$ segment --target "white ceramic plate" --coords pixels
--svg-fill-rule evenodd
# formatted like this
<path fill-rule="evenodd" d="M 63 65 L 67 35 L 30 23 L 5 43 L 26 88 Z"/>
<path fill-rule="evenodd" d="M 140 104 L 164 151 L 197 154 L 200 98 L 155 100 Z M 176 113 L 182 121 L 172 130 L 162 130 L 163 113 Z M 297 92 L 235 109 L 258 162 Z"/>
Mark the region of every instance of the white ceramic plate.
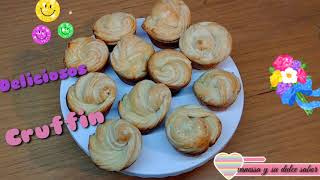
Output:
<path fill-rule="evenodd" d="M 230 106 L 227 110 L 220 112 L 216 112 L 222 123 L 222 132 L 217 142 L 204 153 L 197 156 L 188 156 L 176 151 L 168 141 L 165 133 L 164 122 L 157 128 L 148 134 L 143 136 L 142 150 L 137 160 L 128 168 L 122 171 L 124 173 L 128 175 L 143 177 L 162 177 L 173 176 L 193 170 L 193 169 L 202 165 L 214 157 L 214 155 L 221 151 L 231 138 L 235 132 L 240 120 L 242 114 L 244 102 L 244 93 L 241 81 L 241 90 L 237 99 L 234 104 Z M 204 71 L 193 70 L 192 75 L 192 79 L 188 86 L 186 87 L 173 97 L 169 114 L 177 107 L 189 104 L 199 104 L 193 92 L 192 87 L 194 83 Z M 121 81 L 110 66 L 105 71 L 116 83 L 118 92 L 116 99 L 110 111 L 105 118 L 110 119 L 119 118 L 117 107 L 119 101 L 123 96 L 131 90 L 132 86 L 128 85 Z M 70 131 L 71 135 L 84 152 L 89 156 L 88 146 L 89 136 L 95 133 L 96 126 L 91 126 L 87 129 L 83 128 L 78 124 L 78 131 Z M 75 83 L 77 79 L 75 78 L 69 78 L 61 82 L 60 93 L 60 104 L 64 119 L 70 111 L 69 111 L 66 100 L 66 95 L 69 87 Z M 241 79 L 239 72 L 231 57 L 230 56 L 216 67 L 232 72 Z M 137 35 L 150 43 L 151 42 L 148 36 L 141 27 L 144 19 L 142 18 L 137 19 Z M 156 51 L 160 49 L 155 47 Z M 214 168 L 213 163 L 211 168 Z"/>

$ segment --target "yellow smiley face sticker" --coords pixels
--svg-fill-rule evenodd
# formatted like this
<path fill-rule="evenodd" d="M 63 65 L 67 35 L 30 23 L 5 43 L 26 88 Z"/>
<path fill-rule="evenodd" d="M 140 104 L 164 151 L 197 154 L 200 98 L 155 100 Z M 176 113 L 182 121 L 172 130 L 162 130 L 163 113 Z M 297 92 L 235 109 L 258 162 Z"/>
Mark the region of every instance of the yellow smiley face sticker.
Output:
<path fill-rule="evenodd" d="M 37 16 L 41 21 L 46 22 L 51 22 L 57 19 L 60 13 L 60 8 L 59 3 L 55 0 L 39 0 L 36 6 L 35 11 Z"/>

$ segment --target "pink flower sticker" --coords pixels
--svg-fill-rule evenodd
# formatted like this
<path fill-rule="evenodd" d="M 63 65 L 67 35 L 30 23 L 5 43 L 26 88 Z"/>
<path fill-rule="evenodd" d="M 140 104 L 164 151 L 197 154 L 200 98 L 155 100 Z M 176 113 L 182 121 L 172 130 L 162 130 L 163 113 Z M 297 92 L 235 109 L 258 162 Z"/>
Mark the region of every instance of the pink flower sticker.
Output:
<path fill-rule="evenodd" d="M 299 68 L 297 72 L 298 79 L 298 83 L 299 82 L 303 84 L 305 84 L 307 79 L 307 74 L 304 69 L 300 68 Z"/>
<path fill-rule="evenodd" d="M 291 67 L 293 64 L 293 57 L 289 55 L 286 54 L 278 56 L 274 62 L 273 63 L 274 68 L 277 70 L 283 71 L 289 67 Z"/>

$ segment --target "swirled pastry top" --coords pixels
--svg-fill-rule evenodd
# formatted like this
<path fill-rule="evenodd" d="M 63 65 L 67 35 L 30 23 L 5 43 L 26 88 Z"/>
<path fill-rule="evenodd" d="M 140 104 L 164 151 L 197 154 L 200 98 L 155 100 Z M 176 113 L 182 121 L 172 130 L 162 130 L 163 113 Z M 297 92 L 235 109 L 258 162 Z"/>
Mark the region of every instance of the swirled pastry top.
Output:
<path fill-rule="evenodd" d="M 111 57 L 111 64 L 114 70 L 123 77 L 130 79 L 137 79 L 143 77 L 147 75 L 147 62 L 151 56 L 154 52 L 153 45 L 149 44 L 139 37 L 135 35 L 128 35 L 121 38 L 121 39 L 113 50 Z"/>
<path fill-rule="evenodd" d="M 185 153 L 190 154 L 198 154 L 204 152 L 207 148 L 215 143 L 221 133 L 222 126 L 220 121 L 216 115 L 212 112 L 199 106 L 193 105 L 186 105 L 178 108 L 170 115 L 166 121 L 166 130 L 167 136 L 172 145 L 178 150 Z"/>
<path fill-rule="evenodd" d="M 79 78 L 75 85 L 72 85 L 69 89 L 67 95 L 67 99 L 68 105 L 71 110 L 75 112 L 79 112 L 80 110 L 84 110 L 86 114 L 99 111 L 102 112 L 107 112 L 110 108 L 115 100 L 116 94 L 116 86 L 114 82 L 110 77 L 103 73 L 93 72 Z"/>
<path fill-rule="evenodd" d="M 161 42 L 173 42 L 180 38 L 183 32 L 188 28 L 191 23 L 191 14 L 189 9 L 187 5 L 181 0 L 159 0 L 153 8 L 151 15 L 147 17 L 142 26 L 142 27 L 152 38 L 157 40 Z"/>
<path fill-rule="evenodd" d="M 208 105 L 216 107 L 226 107 L 233 103 L 236 99 L 241 88 L 240 81 L 234 74 L 223 70 L 217 69 L 213 69 L 205 73 L 195 82 L 194 87 L 194 91 L 197 97 L 203 102 Z"/>
<path fill-rule="evenodd" d="M 171 89 L 180 88 L 185 86 L 190 82 L 191 78 L 192 70 L 191 63 L 188 59 L 188 58 L 178 51 L 169 49 L 167 49 L 156 53 L 152 56 L 148 62 L 148 70 L 152 78 L 157 82 L 159 82 L 165 84 Z"/>
<path fill-rule="evenodd" d="M 115 45 L 119 41 L 122 36 L 130 34 L 134 34 L 136 30 L 136 20 L 134 16 L 130 14 L 121 12 L 115 12 L 117 13 L 108 14 L 103 16 L 95 22 L 93 29 L 94 33 L 96 37 L 103 40 L 109 45 Z"/>
<path fill-rule="evenodd" d="M 121 120 L 108 120 L 103 124 L 98 126 L 94 135 L 91 135 L 89 141 L 89 148 L 90 156 L 92 160 L 99 168 L 104 169 L 110 171 L 119 171 L 124 169 L 130 166 L 137 159 L 141 149 L 141 133 L 137 128 L 126 121 L 119 119 Z"/>
<path fill-rule="evenodd" d="M 75 39 L 70 42 L 69 43 L 67 48 L 65 51 L 65 57 L 64 61 L 66 65 L 68 68 L 73 67 L 75 68 L 82 64 L 86 65 L 89 72 L 91 72 L 100 71 L 106 64 L 108 59 L 109 53 L 108 47 L 106 45 L 103 41 L 96 39 L 92 36 L 90 37 L 83 37 Z"/>
<path fill-rule="evenodd" d="M 222 26 L 214 22 L 201 22 L 190 26 L 187 30 L 181 37 L 179 42 L 179 46 L 182 52 L 192 61 L 197 63 L 201 65 L 207 65 L 216 64 L 224 60 L 230 55 L 232 47 L 232 39 L 230 33 Z"/>
<path fill-rule="evenodd" d="M 125 95 L 119 103 L 119 113 L 122 119 L 124 119 L 135 125 L 138 129 L 142 131 L 146 131 L 151 129 L 157 126 L 164 118 L 170 107 L 171 99 L 171 93 L 168 87 L 163 84 L 157 84 L 152 81 L 148 80 L 143 80 L 136 84 L 130 92 L 129 94 Z"/>

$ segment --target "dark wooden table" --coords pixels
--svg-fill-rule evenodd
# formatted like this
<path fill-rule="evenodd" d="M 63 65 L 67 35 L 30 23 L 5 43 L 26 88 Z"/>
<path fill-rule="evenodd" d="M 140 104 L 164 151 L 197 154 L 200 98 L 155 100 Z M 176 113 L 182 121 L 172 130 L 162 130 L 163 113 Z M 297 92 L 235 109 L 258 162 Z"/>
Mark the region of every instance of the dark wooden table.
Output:
<path fill-rule="evenodd" d="M 245 92 L 245 106 L 241 122 L 234 136 L 223 151 L 228 152 L 238 152 L 248 156 L 263 155 L 267 157 L 267 162 L 320 162 L 320 115 L 319 110 L 315 111 L 313 116 L 308 118 L 303 111 L 296 106 L 290 107 L 282 105 L 276 94 L 269 89 L 269 77 L 268 68 L 276 56 L 287 52 L 297 58 L 303 58 L 309 65 L 308 72 L 312 75 L 315 87 L 320 87 L 320 0 L 196 0 L 198 1 L 186 0 L 192 12 L 192 22 L 215 21 L 225 26 L 231 32 L 233 39 L 233 48 L 232 55 L 242 75 Z M 53 116 L 61 114 L 59 102 L 59 94 L 60 82 L 53 82 L 48 84 L 6 93 L 0 93 L 1 135 L 0 152 L 0 179 L 116 179 L 135 179 L 118 173 L 110 173 L 96 168 L 90 160 L 79 148 L 65 128 L 63 136 L 53 136 L 45 140 L 34 139 L 31 143 L 12 148 L 6 144 L 4 137 L 7 130 L 13 128 L 27 129 L 50 123 Z M 37 1 L 13 0 L 1 0 L 0 5 L 0 15 L 1 19 L 0 28 L 0 78 L 15 79 L 22 73 L 30 72 L 37 73 L 45 67 L 50 72 L 64 67 L 63 60 L 67 40 L 60 39 L 55 32 L 49 45 L 41 46 L 32 43 L 31 34 L 33 27 L 42 23 L 36 16 L 34 10 Z M 87 36 L 92 34 L 91 25 L 101 16 L 108 13 L 119 11 L 123 11 L 131 13 L 138 17 L 145 17 L 150 11 L 154 1 L 140 0 L 122 1 L 116 0 L 69 0 L 64 2 L 59 1 L 62 9 L 60 16 L 55 22 L 47 24 L 52 30 L 56 30 L 57 26 L 64 21 L 70 21 L 76 28 L 74 37 Z M 191 172 L 176 177 L 183 179 L 224 179 L 215 169 L 211 161 Z M 70 16 L 69 10 L 73 12 Z"/>

